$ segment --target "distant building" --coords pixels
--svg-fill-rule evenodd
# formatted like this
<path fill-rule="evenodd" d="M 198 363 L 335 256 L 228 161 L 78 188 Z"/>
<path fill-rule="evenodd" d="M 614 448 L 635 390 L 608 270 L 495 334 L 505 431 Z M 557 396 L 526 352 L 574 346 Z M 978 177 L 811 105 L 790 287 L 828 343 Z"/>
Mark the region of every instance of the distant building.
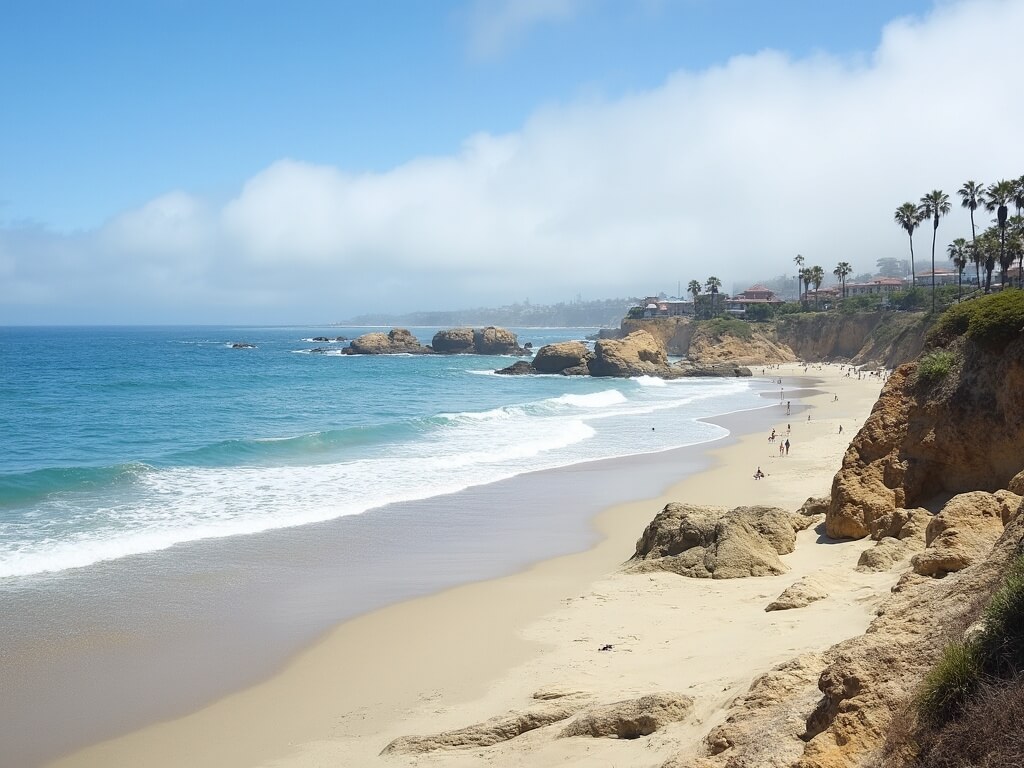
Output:
<path fill-rule="evenodd" d="M 643 318 L 694 315 L 694 302 L 676 298 L 661 298 L 656 297 L 646 297 L 643 301 Z"/>
<path fill-rule="evenodd" d="M 748 308 L 755 305 L 776 305 L 783 304 L 784 300 L 778 298 L 774 292 L 762 285 L 757 284 L 731 298 L 726 298 L 724 302 L 725 309 L 727 313 L 740 317 L 744 316 Z"/>
<path fill-rule="evenodd" d="M 860 283 L 846 283 L 846 297 L 865 295 L 887 295 L 891 293 L 903 291 L 908 287 L 908 281 L 900 278 L 892 277 L 879 277 L 868 282 Z"/>
<path fill-rule="evenodd" d="M 940 268 L 934 269 L 935 285 L 939 286 L 944 285 L 956 285 L 958 281 L 958 274 L 955 270 Z M 933 271 L 929 271 L 918 273 L 916 279 L 918 285 L 924 287 L 930 287 L 932 284 L 932 277 Z"/>

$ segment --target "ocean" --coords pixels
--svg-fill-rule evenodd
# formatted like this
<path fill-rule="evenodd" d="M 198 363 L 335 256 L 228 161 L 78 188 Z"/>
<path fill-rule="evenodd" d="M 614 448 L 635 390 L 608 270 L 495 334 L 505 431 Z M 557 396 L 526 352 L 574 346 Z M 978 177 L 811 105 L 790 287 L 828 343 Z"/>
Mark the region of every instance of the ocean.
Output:
<path fill-rule="evenodd" d="M 475 356 L 343 356 L 344 342 L 314 342 L 314 337 L 355 337 L 369 328 L 322 328 L 8 328 L 0 332 L 0 579 L 58 572 L 197 540 L 249 534 L 358 514 L 393 503 L 441 495 L 533 471 L 617 456 L 654 452 L 715 439 L 724 431 L 697 418 L 763 405 L 750 381 L 507 377 L 493 374 L 512 358 Z M 521 340 L 539 346 L 553 341 L 584 337 L 594 329 L 517 329 Z M 416 329 L 415 333 L 427 344 L 436 329 Z"/>
<path fill-rule="evenodd" d="M 266 676 L 336 623 L 394 602 L 523 568 L 529 563 L 587 548 L 594 542 L 593 515 L 611 503 L 656 495 L 681 475 L 701 470 L 704 444 L 728 435 L 723 423 L 758 425 L 776 389 L 757 379 L 595 379 L 583 377 L 495 375 L 514 358 L 481 356 L 344 356 L 341 342 L 315 341 L 319 337 L 353 337 L 372 329 L 331 327 L 0 328 L 0 689 L 0 741 L 13 765 L 35 765 L 70 749 L 187 711 Z M 512 329 L 534 346 L 592 335 L 597 329 Z M 437 328 L 415 328 L 419 340 L 428 344 Z"/>

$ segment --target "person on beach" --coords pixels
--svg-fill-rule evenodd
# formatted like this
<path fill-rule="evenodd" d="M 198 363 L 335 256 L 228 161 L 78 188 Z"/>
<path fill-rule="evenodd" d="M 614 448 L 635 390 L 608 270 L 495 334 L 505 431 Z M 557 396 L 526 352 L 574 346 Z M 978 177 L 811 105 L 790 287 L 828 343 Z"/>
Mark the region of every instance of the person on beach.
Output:
<path fill-rule="evenodd" d="M 788 456 L 790 447 L 790 442 L 787 437 L 787 439 L 784 444 L 785 454 L 787 456 Z"/>
<path fill-rule="evenodd" d="M 784 454 L 784 444 L 780 442 L 779 447 L 779 455 L 781 458 Z"/>
<path fill-rule="evenodd" d="M 843 426 L 841 424 L 839 427 L 838 434 L 842 434 L 843 430 Z"/>
<path fill-rule="evenodd" d="M 754 474 L 754 479 L 760 479 L 764 477 L 765 476 L 760 467 L 758 466 L 756 471 Z"/>

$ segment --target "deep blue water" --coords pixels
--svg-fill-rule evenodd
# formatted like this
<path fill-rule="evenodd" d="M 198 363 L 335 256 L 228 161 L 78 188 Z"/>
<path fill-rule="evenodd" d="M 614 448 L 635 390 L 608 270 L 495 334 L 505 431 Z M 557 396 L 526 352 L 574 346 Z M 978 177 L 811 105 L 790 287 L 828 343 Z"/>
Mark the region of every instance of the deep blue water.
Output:
<path fill-rule="evenodd" d="M 0 578 L 64 570 L 195 540 L 259 532 L 357 514 L 394 502 L 426 498 L 532 471 L 603 458 L 662 450 L 718 438 L 724 431 L 697 418 L 764 405 L 750 380 L 614 380 L 551 376 L 505 377 L 492 374 L 512 359 L 476 356 L 349 356 L 309 353 L 314 347 L 341 348 L 311 340 L 315 336 L 352 337 L 370 329 L 215 327 L 78 328 L 0 328 Z M 517 329 L 520 342 L 546 343 L 585 336 L 594 329 Z M 436 329 L 412 329 L 427 344 Z M 253 349 L 232 349 L 234 341 L 255 344 Z"/>

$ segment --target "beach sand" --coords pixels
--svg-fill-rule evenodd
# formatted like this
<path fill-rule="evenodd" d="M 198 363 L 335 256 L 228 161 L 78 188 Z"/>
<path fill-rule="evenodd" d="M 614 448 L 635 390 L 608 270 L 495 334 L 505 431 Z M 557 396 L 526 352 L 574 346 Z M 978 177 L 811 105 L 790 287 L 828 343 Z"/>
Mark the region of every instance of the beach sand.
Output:
<path fill-rule="evenodd" d="M 602 538 L 592 549 L 540 563 L 512 576 L 466 585 L 378 610 L 340 625 L 266 681 L 223 698 L 196 712 L 82 749 L 55 762 L 52 766 L 238 766 L 497 765 L 659 765 L 667 756 L 697 751 L 701 739 L 754 677 L 775 664 L 809 650 L 818 650 L 865 630 L 877 604 L 896 579 L 893 573 L 860 574 L 853 569 L 867 542 L 830 542 L 811 528 L 799 534 L 796 552 L 782 558 L 791 570 L 782 576 L 728 580 L 696 580 L 667 573 L 627 574 L 619 571 L 648 522 L 669 500 L 729 507 L 747 504 L 777 505 L 795 511 L 809 496 L 826 495 L 847 446 L 875 402 L 882 381 L 877 378 L 844 378 L 836 365 L 808 370 L 811 387 L 788 418 L 782 405 L 773 402 L 774 426 L 783 436 L 791 423 L 791 454 L 781 459 L 765 433 L 748 434 L 710 447 L 711 468 L 682 480 L 654 499 L 640 486 L 633 490 L 639 500 L 607 509 L 594 522 Z M 394 737 L 461 728 L 532 704 L 534 691 L 553 688 L 585 692 L 602 704 L 656 692 L 679 692 L 695 698 L 693 715 L 642 739 L 555 738 L 560 727 L 540 729 L 495 746 L 377 757 Z M 810 575 L 827 589 L 829 598 L 797 610 L 766 613 L 763 608 L 797 579 Z M 784 377 L 787 393 L 806 372 L 794 363 L 768 373 Z M 758 465 L 768 476 L 754 480 Z"/>

